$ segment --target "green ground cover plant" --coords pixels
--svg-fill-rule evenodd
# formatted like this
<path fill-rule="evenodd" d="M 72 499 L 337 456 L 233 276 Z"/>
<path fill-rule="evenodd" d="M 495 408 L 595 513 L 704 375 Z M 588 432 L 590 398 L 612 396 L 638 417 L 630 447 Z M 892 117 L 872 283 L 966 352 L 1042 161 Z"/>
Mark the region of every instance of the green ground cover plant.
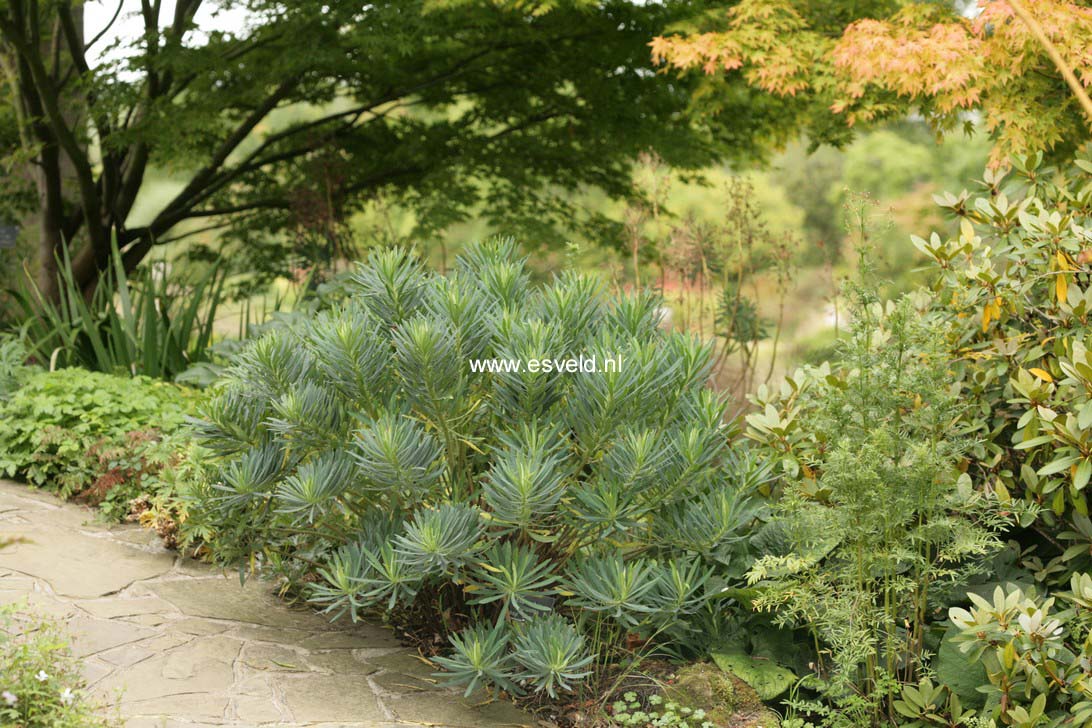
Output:
<path fill-rule="evenodd" d="M 194 395 L 180 387 L 144 377 L 117 376 L 73 368 L 51 371 L 35 369 L 21 378 L 20 385 L 0 402 L 0 474 L 23 479 L 36 486 L 54 490 L 64 498 L 76 496 L 101 507 L 107 518 L 120 519 L 129 514 L 129 501 L 144 492 L 155 492 L 155 477 L 175 462 L 187 436 L 184 432 L 185 417 L 194 405 Z"/>
<path fill-rule="evenodd" d="M 744 451 L 728 447 L 733 430 L 723 424 L 724 404 L 704 384 L 711 362 L 712 346 L 659 329 L 655 296 L 606 296 L 595 281 L 566 273 L 547 286 L 534 287 L 510 240 L 472 247 L 447 277 L 426 272 L 404 249 L 378 252 L 356 271 L 349 299 L 299 326 L 286 325 L 255 340 L 240 354 L 201 412 L 200 443 L 216 458 L 212 477 L 188 490 L 186 532 L 201 534 L 213 559 L 247 565 L 284 579 L 291 590 L 333 615 L 382 612 L 405 628 L 415 623 L 451 637 L 450 649 L 436 659 L 451 680 L 471 691 L 482 686 L 555 697 L 583 686 L 613 666 L 666 645 L 709 645 L 698 626 L 706 616 L 729 606 L 722 587 L 743 574 L 752 559 L 746 529 L 764 510 L 756 494 L 769 472 Z M 469 358 L 574 357 L 622 355 L 620 371 L 585 374 L 469 371 Z"/>
<path fill-rule="evenodd" d="M 701 708 L 693 708 L 665 699 L 662 695 L 656 694 L 651 695 L 642 701 L 636 692 L 629 691 L 623 694 L 620 700 L 614 702 L 611 707 L 611 719 L 619 726 L 687 728 L 691 726 L 698 728 L 716 728 L 716 724 L 707 719 L 706 711 Z"/>
<path fill-rule="evenodd" d="M 121 724 L 117 721 L 103 716 L 86 696 L 86 685 L 80 674 L 79 662 L 69 651 L 67 638 L 58 622 L 32 613 L 23 605 L 14 604 L 0 606 L 0 724 L 22 728 L 112 728 Z"/>

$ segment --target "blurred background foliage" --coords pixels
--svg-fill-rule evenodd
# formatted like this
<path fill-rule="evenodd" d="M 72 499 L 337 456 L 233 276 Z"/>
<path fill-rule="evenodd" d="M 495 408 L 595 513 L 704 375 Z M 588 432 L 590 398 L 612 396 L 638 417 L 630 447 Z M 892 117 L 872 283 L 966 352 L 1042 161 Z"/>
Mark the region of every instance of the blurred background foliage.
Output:
<path fill-rule="evenodd" d="M 326 15 L 304 1 L 290 7 L 317 32 L 346 23 L 345 51 L 378 59 L 401 55 L 407 62 L 366 69 L 336 54 L 299 55 L 306 32 L 277 33 L 290 19 L 260 13 L 265 3 L 253 3 L 251 25 L 212 31 L 207 45 L 173 37 L 178 20 L 160 19 L 164 61 L 191 69 L 208 87 L 209 99 L 190 94 L 155 101 L 155 120 L 99 129 L 100 120 L 128 115 L 149 80 L 141 65 L 151 52 L 147 39 L 118 37 L 92 55 L 70 42 L 55 59 L 54 73 L 74 72 L 108 90 L 77 99 L 59 95 L 73 119 L 48 119 L 55 130 L 79 129 L 80 108 L 93 112 L 76 140 L 93 173 L 105 184 L 111 161 L 103 152 L 154 146 L 131 205 L 87 212 L 64 173 L 67 221 L 102 219 L 134 281 L 130 298 L 151 301 L 198 296 L 195 286 L 216 268 L 225 299 L 209 311 L 186 311 L 184 318 L 201 326 L 172 335 L 183 351 L 211 322 L 215 339 L 239 336 L 274 310 L 292 307 L 378 247 L 410 245 L 433 267 L 443 272 L 466 245 L 499 234 L 517 236 L 539 280 L 563 269 L 600 272 L 615 289 L 650 287 L 663 291 L 672 327 L 722 339 L 716 381 L 737 396 L 800 361 L 821 358 L 840 329 L 839 283 L 866 249 L 889 294 L 911 288 L 919 261 L 908 235 L 947 227 L 930 199 L 933 193 L 973 186 L 997 141 L 978 110 L 963 112 L 961 129 L 939 136 L 934 119 L 901 102 L 856 127 L 837 117 L 818 88 L 805 98 L 766 89 L 745 73 L 676 72 L 659 63 L 654 52 L 659 34 L 714 32 L 730 27 L 735 9 L 755 13 L 754 32 L 783 45 L 819 36 L 833 38 L 861 18 L 885 18 L 914 2 L 795 2 L 809 30 L 776 24 L 781 3 L 676 1 L 659 4 L 554 2 L 525 15 L 521 3 L 430 2 L 404 6 L 386 2 L 373 7 L 376 21 L 402 18 L 404 33 L 395 37 L 339 6 Z M 78 258 L 89 245 L 73 238 L 69 294 L 85 295 L 94 310 L 58 310 L 32 332 L 32 348 L 46 361 L 62 342 L 97 338 L 92 313 L 119 339 L 156 341 L 173 318 L 122 313 L 134 322 L 123 335 L 103 302 L 126 299 L 111 289 L 93 299 L 87 287 L 110 282 L 109 243 L 96 242 L 97 279 Z M 39 269 L 51 259 L 28 220 L 16 249 L 0 251 L 0 276 L 22 294 L 0 299 L 0 322 L 25 324 L 36 280 L 51 310 L 61 297 Z M 48 148 L 19 137 L 20 119 L 1 117 L 7 177 L 0 196 L 7 218 L 35 205 L 23 168 Z M 367 183 L 360 168 L 390 146 L 429 162 L 420 179 Z M 207 61 L 225 53 L 249 53 L 248 38 L 270 33 L 270 68 L 252 62 L 235 78 L 220 78 Z M 396 105 L 342 132 L 352 136 L 308 139 L 312 129 L 341 129 L 341 118 L 382 91 L 384 79 L 395 87 Z M 509 35 L 470 34 L 448 49 L 428 40 L 450 19 L 479 18 Z M 214 203 L 186 202 L 211 153 Z M 445 76 L 444 65 L 471 51 L 472 91 Z M 9 72 L 0 92 L 15 110 L 37 99 Z M 300 141 L 243 173 L 235 168 L 279 139 Z M 254 107 L 252 94 L 272 90 L 271 104 L 252 126 L 231 127 Z M 316 80 L 281 98 L 277 85 L 294 72 Z M 83 20 L 81 4 L 57 2 L 58 19 Z M 212 147 L 225 139 L 235 145 L 218 169 Z M 549 100 L 557 113 L 540 126 L 534 111 Z M 414 91 L 418 70 L 429 72 L 428 93 Z M 162 370 L 171 374 L 205 357 L 199 354 Z M 203 30 L 216 22 L 194 14 L 187 22 Z M 279 204 L 249 209 L 269 193 Z M 173 142 L 162 123 L 169 117 L 177 134 Z M 104 340 L 103 348 L 137 349 Z M 939 3 L 958 14 L 964 4 Z"/>
<path fill-rule="evenodd" d="M 945 190 L 957 192 L 982 175 L 991 146 L 984 134 L 956 134 L 938 140 L 922 121 L 910 119 L 862 133 L 842 149 L 796 140 L 761 167 L 720 165 L 695 173 L 672 170 L 652 156 L 644 155 L 633 176 L 642 198 L 628 204 L 592 190 L 570 197 L 575 208 L 602 222 L 591 230 L 579 223 L 538 239 L 524 239 L 533 274 L 543 279 L 566 267 L 604 273 L 615 287 L 629 288 L 639 276 L 641 285 L 662 286 L 675 324 L 711 333 L 721 292 L 707 291 L 671 266 L 672 242 L 682 234 L 738 227 L 740 214 L 754 215 L 765 233 L 748 256 L 744 288 L 758 318 L 771 324 L 781 319 L 781 345 L 774 376 L 801 361 L 821 358 L 837 331 L 839 282 L 854 269 L 858 247 L 865 246 L 889 293 L 904 292 L 920 281 L 915 271 L 923 260 L 909 242 L 910 234 L 926 229 L 944 231 L 952 224 L 941 216 L 931 196 Z M 199 232 L 154 257 L 175 269 L 201 269 L 221 258 L 228 271 L 227 289 L 236 300 L 223 303 L 216 319 L 221 335 L 238 333 L 240 315 L 267 311 L 275 301 L 290 305 L 303 289 L 344 269 L 344 263 L 318 264 L 317 231 L 303 227 L 281 233 L 278 245 L 250 248 L 211 232 Z M 504 232 L 480 216 L 446 225 L 442 209 L 429 214 L 381 193 L 337 227 L 336 236 L 347 259 L 361 258 L 368 249 L 396 244 L 413 246 L 436 268 L 444 271 L 467 244 Z M 133 211 L 132 225 L 152 216 L 159 201 L 170 197 L 179 183 L 162 171 L 153 173 Z M 770 260 L 776 249 L 782 250 L 792 268 L 790 279 L 781 282 Z M 770 340 L 758 342 L 759 370 L 765 378 L 773 352 Z M 633 236 L 640 237 L 637 275 L 632 265 Z M 273 259 L 256 262 L 249 252 L 259 250 Z"/>

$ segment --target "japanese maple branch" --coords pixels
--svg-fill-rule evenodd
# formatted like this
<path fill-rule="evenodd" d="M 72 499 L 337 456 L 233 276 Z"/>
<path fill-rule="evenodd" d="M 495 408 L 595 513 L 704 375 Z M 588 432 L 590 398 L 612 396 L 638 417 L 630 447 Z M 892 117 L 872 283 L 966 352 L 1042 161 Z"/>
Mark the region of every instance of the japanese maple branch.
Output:
<path fill-rule="evenodd" d="M 1090 125 L 1092 125 L 1092 100 L 1072 70 L 1038 22 L 1027 10 L 1024 6 L 1022 0 L 1008 0 L 1008 3 L 1015 13 L 1028 28 L 1031 33 L 1044 49 L 1076 97 L 1088 118 Z"/>

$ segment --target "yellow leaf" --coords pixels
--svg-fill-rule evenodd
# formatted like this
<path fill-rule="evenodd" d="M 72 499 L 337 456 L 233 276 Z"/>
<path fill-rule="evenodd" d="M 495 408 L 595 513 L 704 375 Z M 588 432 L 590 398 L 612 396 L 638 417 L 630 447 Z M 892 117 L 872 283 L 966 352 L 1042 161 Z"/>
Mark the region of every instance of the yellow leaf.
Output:
<path fill-rule="evenodd" d="M 972 241 L 974 238 L 974 230 L 972 225 L 968 219 L 964 217 L 960 223 L 961 237 L 968 241 Z"/>
<path fill-rule="evenodd" d="M 1001 297 L 996 297 L 991 301 L 986 303 L 983 309 L 982 324 L 982 330 L 984 334 L 987 331 L 990 321 L 999 320 L 1001 311 L 1000 305 L 1001 301 Z"/>
<path fill-rule="evenodd" d="M 1067 297 L 1068 285 L 1065 274 L 1060 274 L 1056 276 L 1056 291 L 1055 291 L 1058 302 L 1061 303 L 1065 301 Z"/>
<path fill-rule="evenodd" d="M 461 442 L 474 451 L 479 454 L 485 454 L 475 443 L 467 439 L 460 438 L 460 442 Z"/>
<path fill-rule="evenodd" d="M 1049 383 L 1053 383 L 1053 379 L 1051 375 L 1046 371 L 1040 368 L 1030 368 L 1028 371 L 1040 379 Z"/>
<path fill-rule="evenodd" d="M 1015 649 L 1013 644 L 1010 640 L 1003 649 L 1001 657 L 1002 664 L 1006 669 L 1010 669 L 1014 664 L 1016 657 Z"/>

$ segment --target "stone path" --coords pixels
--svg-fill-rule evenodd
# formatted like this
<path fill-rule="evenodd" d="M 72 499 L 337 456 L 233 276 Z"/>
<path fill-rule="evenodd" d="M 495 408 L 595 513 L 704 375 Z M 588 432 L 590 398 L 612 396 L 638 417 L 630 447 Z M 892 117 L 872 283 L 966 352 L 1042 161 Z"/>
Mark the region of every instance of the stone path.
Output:
<path fill-rule="evenodd" d="M 161 547 L 154 534 L 134 526 L 109 526 L 96 523 L 92 512 L 14 483 L 0 481 L 0 536 L 22 536 L 30 541 L 0 550 L 0 604 L 27 599 L 36 609 L 65 618 L 73 637 L 72 648 L 82 661 L 93 691 L 103 701 L 118 707 L 129 728 L 204 726 L 510 726 L 535 724 L 529 716 L 507 703 L 476 704 L 436 685 L 432 668 L 383 629 L 369 625 L 332 624 L 306 609 L 292 609 L 268 592 L 269 585 L 252 580 L 243 589 L 235 575 L 227 576 Z"/>

